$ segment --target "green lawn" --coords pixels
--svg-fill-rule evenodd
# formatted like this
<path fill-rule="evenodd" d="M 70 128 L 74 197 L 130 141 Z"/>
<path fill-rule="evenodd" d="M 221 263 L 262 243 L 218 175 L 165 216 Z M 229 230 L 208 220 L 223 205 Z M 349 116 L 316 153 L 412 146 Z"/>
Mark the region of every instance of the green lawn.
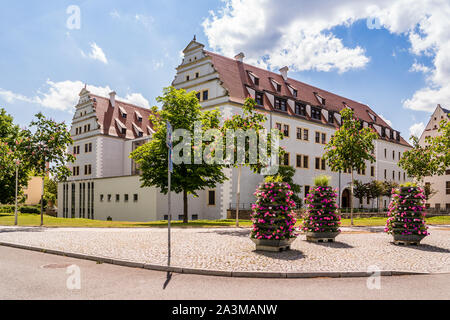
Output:
<path fill-rule="evenodd" d="M 68 219 L 51 217 L 46 215 L 44 217 L 44 225 L 48 227 L 81 227 L 114 228 L 125 228 L 134 227 L 138 228 L 153 227 L 167 227 L 167 221 L 141 222 L 102 221 L 83 219 Z M 173 221 L 171 226 L 178 227 L 231 227 L 235 225 L 235 220 L 198 220 L 184 224 L 180 221 Z M 384 226 L 387 218 L 374 217 L 376 218 L 354 218 L 354 226 Z M 40 226 L 40 216 L 33 214 L 19 214 L 18 221 L 20 226 Z M 435 225 L 450 224 L 450 216 L 429 217 L 426 222 L 431 225 Z M 0 225 L 6 226 L 10 226 L 14 225 L 14 215 L 10 214 L 0 214 Z M 251 226 L 251 220 L 240 220 L 240 226 L 245 227 Z M 342 226 L 350 226 L 350 219 L 342 219 Z M 301 221 L 296 224 L 300 225 Z"/>

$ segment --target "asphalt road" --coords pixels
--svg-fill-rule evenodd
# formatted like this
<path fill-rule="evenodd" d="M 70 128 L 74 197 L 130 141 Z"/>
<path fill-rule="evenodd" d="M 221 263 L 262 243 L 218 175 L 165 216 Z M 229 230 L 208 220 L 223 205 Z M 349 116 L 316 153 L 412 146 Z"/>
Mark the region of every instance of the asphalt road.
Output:
<path fill-rule="evenodd" d="M 381 277 L 380 282 L 380 289 L 368 289 L 367 278 L 307 279 L 262 279 L 211 277 L 197 275 L 175 274 L 167 282 L 167 273 L 116 266 L 88 261 L 0 246 L 0 300 L 17 299 L 183 299 L 205 300 L 214 299 L 234 300 L 257 299 L 291 299 L 295 300 L 316 299 L 450 299 L 450 274 L 414 276 Z M 270 290 L 262 291 L 261 289 L 270 285 Z"/>

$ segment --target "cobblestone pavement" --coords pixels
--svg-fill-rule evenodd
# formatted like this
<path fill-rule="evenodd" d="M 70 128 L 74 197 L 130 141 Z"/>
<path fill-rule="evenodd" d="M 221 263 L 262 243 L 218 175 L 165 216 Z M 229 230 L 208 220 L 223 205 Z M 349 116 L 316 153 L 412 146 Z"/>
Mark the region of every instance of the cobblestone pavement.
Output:
<path fill-rule="evenodd" d="M 367 271 L 369 266 L 376 266 L 382 270 L 414 271 L 419 272 L 450 272 L 450 226 L 430 227 L 431 235 L 422 240 L 422 245 L 406 247 L 393 245 L 391 236 L 384 233 L 381 228 L 343 228 L 343 233 L 338 236 L 335 243 L 308 243 L 302 234 L 292 245 L 290 251 L 278 253 L 255 251 L 255 245 L 249 238 L 249 229 L 229 228 L 208 228 L 172 229 L 172 265 L 182 267 L 234 271 L 314 272 L 319 271 Z M 144 229 L 98 229 L 64 228 L 28 228 L 0 227 L 0 241 L 33 246 L 49 249 L 121 259 L 125 259 L 139 262 L 165 265 L 167 261 L 167 229 L 160 228 Z"/>

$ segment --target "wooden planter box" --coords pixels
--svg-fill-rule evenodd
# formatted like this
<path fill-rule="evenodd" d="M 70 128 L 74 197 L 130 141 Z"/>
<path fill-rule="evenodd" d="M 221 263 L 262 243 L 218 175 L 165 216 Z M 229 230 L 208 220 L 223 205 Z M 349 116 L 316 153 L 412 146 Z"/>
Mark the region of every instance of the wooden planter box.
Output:
<path fill-rule="evenodd" d="M 339 232 L 306 232 L 306 239 L 307 241 L 316 242 L 334 242 L 337 235 L 339 235 Z"/>
<path fill-rule="evenodd" d="M 393 234 L 394 242 L 394 244 L 411 245 L 419 245 L 422 239 L 425 238 L 425 235 L 409 235 Z"/>
<path fill-rule="evenodd" d="M 261 239 L 257 239 L 251 238 L 251 240 L 255 243 L 256 247 L 256 250 L 278 252 L 285 250 L 290 250 L 290 246 L 292 243 L 296 238 L 292 238 L 283 240 Z"/>

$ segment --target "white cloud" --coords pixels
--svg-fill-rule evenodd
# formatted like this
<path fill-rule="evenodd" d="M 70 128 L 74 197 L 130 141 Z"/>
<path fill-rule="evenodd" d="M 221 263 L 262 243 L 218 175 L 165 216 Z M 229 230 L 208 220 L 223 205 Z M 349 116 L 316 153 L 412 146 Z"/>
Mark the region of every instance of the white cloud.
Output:
<path fill-rule="evenodd" d="M 359 0 L 321 0 L 312 2 L 307 0 L 224 0 L 223 9 L 211 12 L 209 17 L 203 21 L 203 27 L 210 46 L 228 56 L 233 56 L 241 50 L 247 55 L 247 62 L 274 69 L 287 65 L 296 70 L 313 70 L 342 72 L 363 67 L 370 61 L 362 47 L 348 47 L 329 30 L 337 26 L 347 26 L 359 20 L 377 18 L 381 26 L 393 33 L 407 36 L 411 44 L 410 53 L 418 56 L 425 55 L 433 58 L 433 66 L 415 65 L 410 70 L 424 72 L 428 84 L 403 102 L 404 107 L 409 109 L 427 111 L 433 110 L 438 103 L 447 103 L 450 96 L 450 21 L 450 2 L 442 0 Z"/>
<path fill-rule="evenodd" d="M 91 52 L 89 54 L 85 54 L 84 51 L 81 50 L 81 55 L 86 58 L 90 58 L 94 60 L 97 60 L 105 64 L 108 64 L 108 61 L 104 52 L 95 42 L 90 44 L 91 48 Z"/>
<path fill-rule="evenodd" d="M 418 63 L 415 61 L 409 70 L 411 72 L 417 72 L 428 73 L 432 70 L 430 68 L 422 64 Z"/>
<path fill-rule="evenodd" d="M 381 114 L 379 116 L 390 126 L 392 127 L 392 122 L 386 118 Z"/>
<path fill-rule="evenodd" d="M 58 82 L 47 80 L 43 89 L 39 90 L 35 96 L 29 97 L 9 91 L 0 88 L 0 97 L 9 103 L 20 102 L 25 102 L 39 105 L 46 108 L 64 111 L 72 112 L 74 107 L 77 103 L 79 98 L 78 94 L 85 85 L 80 81 L 70 81 L 70 80 Z M 117 95 L 117 100 L 148 108 L 150 105 L 148 100 L 144 98 L 142 94 L 138 93 L 128 93 L 124 99 Z M 113 91 L 110 86 L 101 87 L 88 85 L 87 89 L 94 94 L 102 96 L 108 97 L 109 93 Z"/>
<path fill-rule="evenodd" d="M 151 16 L 149 16 L 141 14 L 136 14 L 135 16 L 135 20 L 140 23 L 148 30 L 150 30 L 152 25 L 154 21 L 154 18 Z"/>
<path fill-rule="evenodd" d="M 410 136 L 414 136 L 413 135 L 419 138 L 420 138 L 421 135 L 425 128 L 425 126 L 423 122 L 419 122 L 421 123 L 416 123 L 414 124 L 409 128 Z"/>

